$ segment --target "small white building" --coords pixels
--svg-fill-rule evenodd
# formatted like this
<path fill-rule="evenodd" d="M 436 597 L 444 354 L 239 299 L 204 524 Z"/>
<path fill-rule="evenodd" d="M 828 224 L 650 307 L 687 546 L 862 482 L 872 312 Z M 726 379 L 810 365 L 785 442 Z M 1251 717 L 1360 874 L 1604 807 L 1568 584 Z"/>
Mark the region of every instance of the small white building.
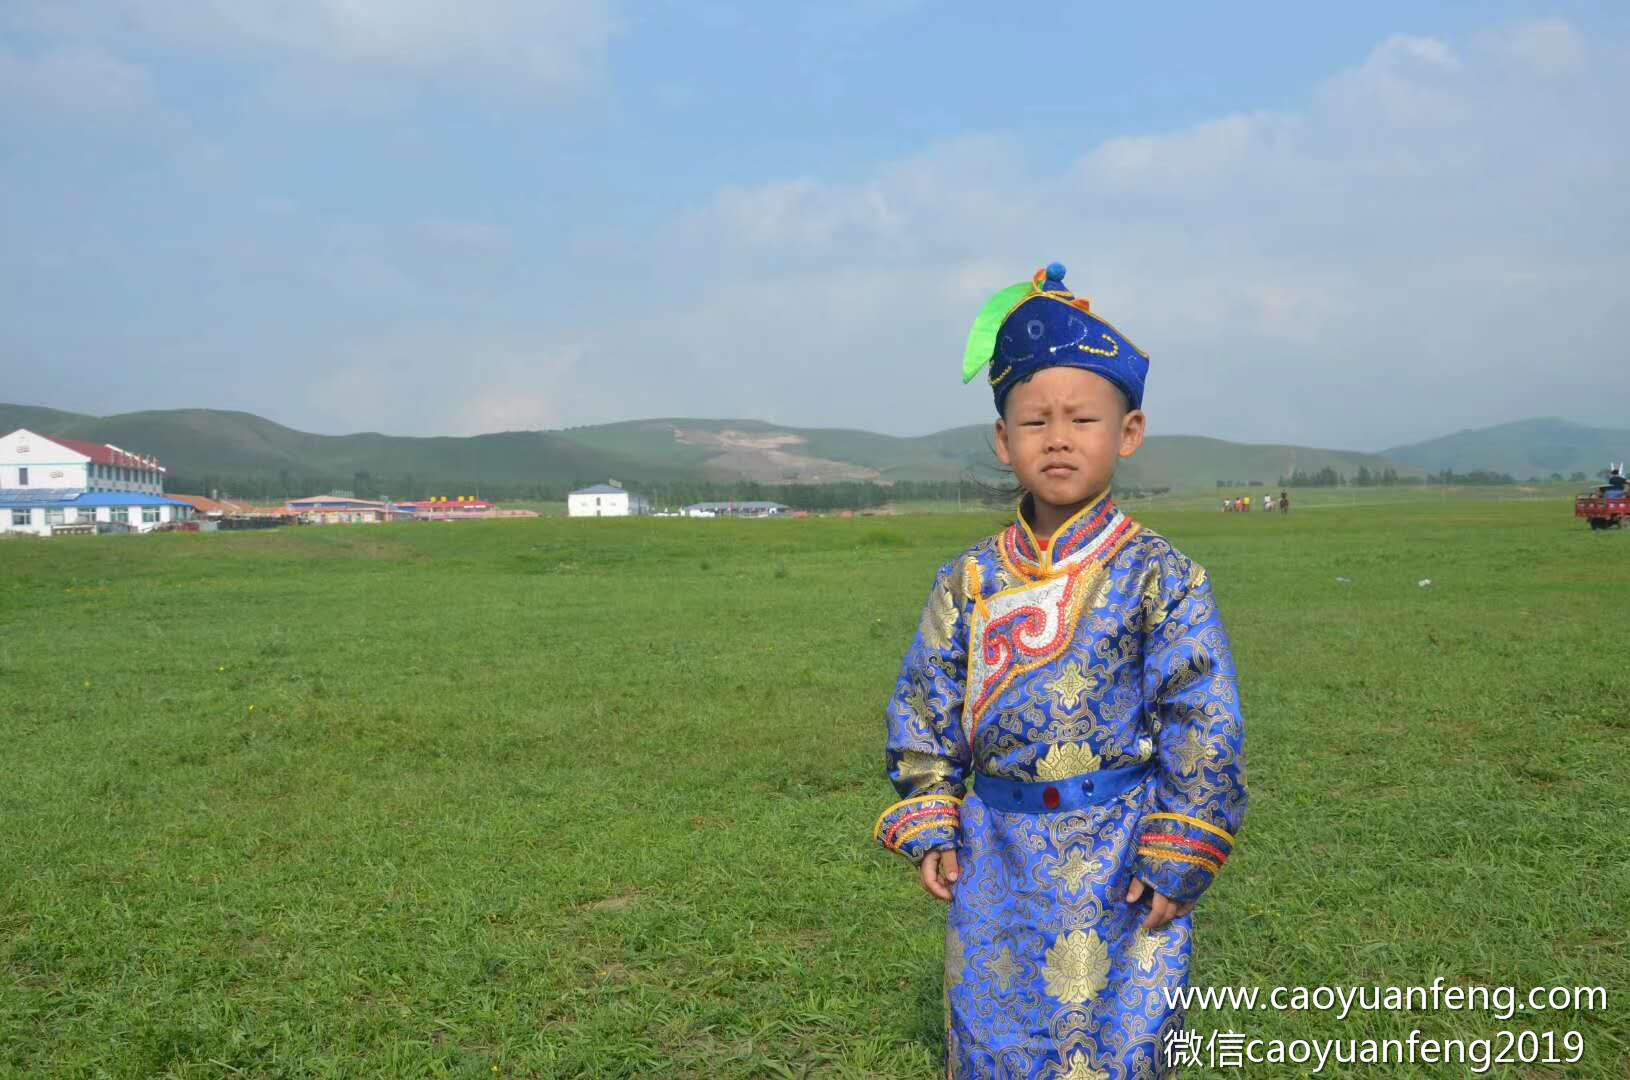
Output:
<path fill-rule="evenodd" d="M 723 517 L 777 517 L 786 515 L 789 509 L 786 505 L 774 502 L 758 500 L 733 500 L 729 501 L 703 502 L 685 506 L 682 510 L 683 516 L 704 518 Z"/>
<path fill-rule="evenodd" d="M 0 438 L 0 490 L 63 490 L 93 492 L 129 492 L 162 495 L 165 470 L 157 460 L 113 446 L 57 437 L 46 437 L 25 429 L 18 429 Z"/>
<path fill-rule="evenodd" d="M 650 513 L 650 505 L 644 497 L 630 492 L 615 483 L 596 485 L 570 492 L 568 496 L 568 517 L 590 517 L 646 515 Z"/>

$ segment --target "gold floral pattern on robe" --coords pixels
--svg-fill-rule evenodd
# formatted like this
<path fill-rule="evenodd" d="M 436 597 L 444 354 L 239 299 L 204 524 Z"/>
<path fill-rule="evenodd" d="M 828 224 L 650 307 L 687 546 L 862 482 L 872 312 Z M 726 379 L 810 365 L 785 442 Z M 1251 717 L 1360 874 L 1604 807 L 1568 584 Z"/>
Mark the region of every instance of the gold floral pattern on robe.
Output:
<path fill-rule="evenodd" d="M 919 634 L 924 644 L 929 650 L 942 651 L 950 647 L 955 630 L 958 608 L 949 581 L 941 580 L 931 592 L 920 619 Z"/>
<path fill-rule="evenodd" d="M 1086 1052 L 1078 1050 L 1069 1055 L 1067 1065 L 1052 1074 L 1056 1080 L 1109 1080 L 1109 1075 L 1106 1071 L 1093 1067 Z"/>
<path fill-rule="evenodd" d="M 1088 1001 L 1107 986 L 1110 966 L 1109 949 L 1094 930 L 1067 932 L 1059 936 L 1053 947 L 1047 950 L 1043 971 L 1048 993 L 1062 1003 L 1079 1004 Z"/>
<path fill-rule="evenodd" d="M 1055 678 L 1043 684 L 1048 691 L 1053 694 L 1064 709 L 1074 711 L 1077 707 L 1083 695 L 1091 692 L 1099 684 L 1096 675 L 1084 671 L 1083 666 L 1077 661 L 1068 661 L 1063 666 L 1061 673 Z"/>
<path fill-rule="evenodd" d="M 1101 757 L 1086 745 L 1078 743 L 1066 743 L 1053 746 L 1035 765 L 1035 775 L 1038 780 L 1061 780 L 1096 771 L 1101 767 Z"/>

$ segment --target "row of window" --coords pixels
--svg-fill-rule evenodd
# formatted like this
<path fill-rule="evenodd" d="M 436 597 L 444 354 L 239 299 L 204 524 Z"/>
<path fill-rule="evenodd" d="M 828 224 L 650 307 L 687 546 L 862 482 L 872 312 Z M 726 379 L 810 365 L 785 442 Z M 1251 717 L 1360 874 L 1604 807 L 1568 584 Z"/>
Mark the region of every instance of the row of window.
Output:
<path fill-rule="evenodd" d="M 118 482 L 136 482 L 154 484 L 159 482 L 159 474 L 153 471 L 119 467 L 96 465 L 89 466 L 91 480 L 100 479 Z"/>
<path fill-rule="evenodd" d="M 32 525 L 32 510 L 15 508 L 11 512 L 11 524 L 15 527 L 28 527 Z M 47 508 L 44 512 L 46 526 L 67 524 L 64 508 Z M 141 507 L 141 523 L 146 524 L 156 524 L 161 522 L 161 507 Z M 110 508 L 109 513 L 109 520 L 131 523 L 131 513 L 135 508 Z M 94 519 L 94 511 L 77 511 L 76 521 L 88 521 Z"/>
<path fill-rule="evenodd" d="M 159 474 L 153 471 L 92 464 L 89 468 L 89 476 L 92 481 L 99 480 L 114 482 L 155 484 L 159 483 Z M 30 467 L 18 467 L 18 487 L 26 487 L 30 485 Z"/>

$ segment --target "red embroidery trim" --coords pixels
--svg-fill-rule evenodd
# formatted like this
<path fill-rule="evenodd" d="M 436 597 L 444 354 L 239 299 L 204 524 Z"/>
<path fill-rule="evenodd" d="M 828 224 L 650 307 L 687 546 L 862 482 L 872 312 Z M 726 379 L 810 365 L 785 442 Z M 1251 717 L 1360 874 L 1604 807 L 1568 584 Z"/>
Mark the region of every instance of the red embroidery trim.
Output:
<path fill-rule="evenodd" d="M 1094 538 L 1094 534 L 1106 523 L 1116 510 L 1112 500 L 1106 499 L 1098 512 L 1088 521 L 1072 528 L 1064 547 L 1054 547 L 1052 560 L 1055 564 L 1065 560 L 1088 544 Z M 1055 535 L 1052 539 L 1055 544 L 1058 539 Z"/>
<path fill-rule="evenodd" d="M 1023 631 L 1036 632 L 1046 626 L 1046 611 L 1034 605 L 1015 609 L 985 626 L 983 656 L 992 669 L 982 685 L 971 715 L 980 716 L 1015 661 L 1015 649 L 1030 658 L 1050 656 L 1063 646 L 1065 635 L 1073 632 L 1065 617 L 1069 610 L 1082 573 L 1090 567 L 1100 564 L 1116 550 L 1121 538 L 1136 525 L 1131 518 L 1124 518 L 1112 534 L 1104 538 L 1099 557 L 1074 566 L 1068 571 L 1065 592 L 1057 606 L 1058 624 L 1051 640 L 1035 647 L 1025 646 L 1022 641 Z M 1011 635 L 1001 633 L 1016 623 L 1020 624 Z"/>
<path fill-rule="evenodd" d="M 1106 499 L 1090 519 L 1070 527 L 1064 546 L 1058 546 L 1059 537 L 1055 535 L 1041 545 L 1041 550 L 1032 550 L 1029 534 L 1016 523 L 1009 526 L 1002 537 L 1011 561 L 1018 565 L 1022 561 L 1039 563 L 1042 552 L 1052 548 L 1051 563 L 1056 564 L 1062 562 L 1089 544 L 1105 523 L 1118 511 L 1112 499 Z"/>
<path fill-rule="evenodd" d="M 959 820 L 959 812 L 953 807 L 936 806 L 914 811 L 904 815 L 889 828 L 884 841 L 885 846 L 893 847 L 895 836 L 908 824 L 914 820 L 929 816 L 942 815 L 954 818 Z"/>
<path fill-rule="evenodd" d="M 1003 534 L 1003 541 L 1009 561 L 1017 568 L 1023 569 L 1023 563 L 1040 561 L 1037 555 L 1025 553 L 1028 547 L 1023 531 L 1015 524 L 1010 526 Z"/>
<path fill-rule="evenodd" d="M 1143 844 L 1162 842 L 1203 851 L 1212 855 L 1220 862 L 1226 860 L 1228 853 L 1213 845 L 1206 842 L 1172 834 L 1146 834 L 1143 838 Z"/>
<path fill-rule="evenodd" d="M 1065 616 L 1076 588 L 1081 567 L 1077 567 L 1069 573 L 1063 595 L 1057 604 L 1058 622 L 1052 639 L 1036 647 L 1025 646 L 1020 639 L 1025 632 L 1038 632 L 1046 627 L 1046 613 L 1041 607 L 1029 606 L 1019 608 L 986 625 L 984 637 L 984 657 L 993 670 L 983 685 L 975 706 L 975 715 L 981 714 L 995 688 L 1006 675 L 1015 658 L 1015 650 L 1031 657 L 1050 655 L 1064 644 L 1062 637 L 1073 629 L 1067 626 Z M 1003 634 L 1012 625 L 1015 631 L 1010 635 Z"/>

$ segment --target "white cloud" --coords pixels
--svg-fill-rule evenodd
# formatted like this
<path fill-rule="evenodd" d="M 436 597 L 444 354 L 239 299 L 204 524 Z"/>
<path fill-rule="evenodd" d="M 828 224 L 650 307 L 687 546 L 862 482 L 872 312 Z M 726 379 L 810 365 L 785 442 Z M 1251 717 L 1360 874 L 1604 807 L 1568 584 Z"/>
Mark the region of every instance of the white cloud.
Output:
<path fill-rule="evenodd" d="M 1022 224 L 1025 200 L 1012 197 L 1030 183 L 1021 166 L 1022 148 L 1013 138 L 997 135 L 971 135 L 937 143 L 882 167 L 876 175 L 845 184 L 806 178 L 723 189 L 705 204 L 684 215 L 655 242 L 666 249 L 676 266 L 682 266 L 699 252 L 712 252 L 736 262 L 755 279 L 780 272 L 799 273 L 812 261 L 841 260 L 846 267 L 867 268 L 892 260 L 891 252 L 908 252 L 939 235 L 966 247 L 973 233 L 993 237 Z"/>
<path fill-rule="evenodd" d="M 321 356 L 324 373 L 306 387 L 305 412 L 321 430 L 341 432 L 362 430 L 460 435 L 560 427 L 583 422 L 584 412 L 616 407 L 617 393 L 602 383 L 598 388 L 586 378 L 581 354 L 573 344 L 525 334 L 473 336 L 459 327 L 419 326 L 413 332 L 347 341 Z"/>
<path fill-rule="evenodd" d="M 1630 341 L 1618 313 L 1630 267 L 1630 221 L 1622 196 L 1630 139 L 1618 113 L 1630 87 L 1624 68 L 1592 50 L 1566 22 L 1524 23 L 1460 43 L 1398 35 L 1381 42 L 1363 62 L 1313 88 L 1301 110 L 1221 116 L 1190 128 L 1082 144 L 1074 169 L 1056 170 L 1001 136 L 971 137 L 929 148 L 845 183 L 806 178 L 726 191 L 685 220 L 665 269 L 690 281 L 682 301 L 651 320 L 669 340 L 711 342 L 707 365 L 720 412 L 778 382 L 796 418 L 918 432 L 982 416 L 983 394 L 956 384 L 962 336 L 982 297 L 1055 257 L 1071 265 L 1070 281 L 1154 357 L 1150 396 L 1155 428 L 1374 448 L 1459 427 L 1552 412 L 1608 421 L 1616 371 Z"/>
<path fill-rule="evenodd" d="M 309 0 L 21 0 L 11 14 L 0 17 L 14 27 L 45 35 L 110 42 L 155 41 L 209 53 L 255 58 L 317 73 L 326 68 L 411 79 L 437 79 L 546 96 L 569 96 L 601 78 L 607 47 L 624 25 L 609 0 Z"/>
<path fill-rule="evenodd" d="M 822 185 L 808 179 L 773 183 L 754 188 L 731 188 L 720 192 L 712 209 L 727 230 L 750 245 L 771 250 L 789 245 L 799 248 L 827 249 L 849 232 L 886 234 L 904 224 L 900 211 L 890 206 L 889 195 L 878 185 L 870 185 L 836 198 Z"/>
<path fill-rule="evenodd" d="M 157 111 L 157 96 L 148 71 L 90 46 L 63 46 L 30 56 L 0 50 L 0 107 L 18 115 L 35 114 L 37 118 L 59 122 L 65 117 L 106 127 L 150 116 Z"/>
<path fill-rule="evenodd" d="M 1147 193 L 1156 190 L 1173 195 L 1195 194 L 1209 190 L 1217 181 L 1252 169 L 1263 155 L 1280 153 L 1277 142 L 1293 134 L 1294 122 L 1269 115 L 1232 115 L 1175 134 L 1126 136 L 1109 139 L 1085 155 L 1078 166 L 1089 185 L 1108 191 Z"/>
<path fill-rule="evenodd" d="M 1515 25 L 1492 37 L 1486 44 L 1498 55 L 1502 55 L 1541 76 L 1557 76 L 1578 71 L 1585 66 L 1587 49 L 1583 36 L 1566 21 L 1559 19 L 1545 19 Z"/>
<path fill-rule="evenodd" d="M 1452 429 L 1542 413 L 1616 423 L 1630 404 L 1617 373 L 1630 340 L 1619 314 L 1630 265 L 1630 137 L 1619 113 L 1630 92 L 1622 47 L 1550 19 L 1451 41 L 1396 35 L 1312 88 L 1297 108 L 1218 115 L 1186 128 L 1103 139 L 1055 128 L 1044 155 L 1012 132 L 977 133 L 913 149 L 864 171 L 725 186 L 664 226 L 575 224 L 546 231 L 450 206 L 445 219 L 337 221 L 235 175 L 239 211 L 204 201 L 174 265 L 204 286 L 234 276 L 286 321 L 257 329 L 254 302 L 202 351 L 232 353 L 238 337 L 303 334 L 300 354 L 278 364 L 281 384 L 321 371 L 304 415 L 324 430 L 460 431 L 560 425 L 659 414 L 744 416 L 912 433 L 988 418 L 989 396 L 957 381 L 966 326 L 984 297 L 1053 258 L 1069 263 L 1071 283 L 1154 357 L 1150 395 L 1154 430 L 1374 448 Z M 50 31 L 82 41 L 77 53 L 0 56 L 0 88 L 75 107 L 153 102 L 151 83 L 95 46 L 101 34 L 274 58 L 292 87 L 309 70 L 362 86 L 421 76 L 513 85 L 536 42 L 501 42 L 497 24 L 546 40 L 552 17 L 574 26 L 591 59 L 616 29 L 553 5 L 486 4 L 475 24 L 437 42 L 432 29 L 463 8 L 292 0 L 290 4 L 115 0 L 95 7 L 70 1 L 22 10 L 81 19 Z M 210 178 L 228 169 L 203 145 L 188 171 Z M 115 264 L 134 280 L 140 259 Z"/>

